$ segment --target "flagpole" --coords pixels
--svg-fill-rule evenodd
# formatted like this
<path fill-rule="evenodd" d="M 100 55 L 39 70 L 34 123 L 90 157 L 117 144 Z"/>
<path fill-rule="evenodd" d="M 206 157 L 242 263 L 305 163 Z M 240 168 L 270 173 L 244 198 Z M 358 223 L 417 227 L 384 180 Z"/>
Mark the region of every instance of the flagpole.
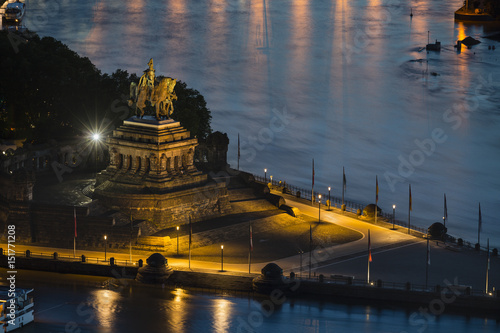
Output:
<path fill-rule="evenodd" d="M 447 215 L 447 209 L 446 194 L 444 194 L 444 213 L 443 217 L 444 227 L 446 227 L 446 221 L 448 216 Z"/>
<path fill-rule="evenodd" d="M 481 211 L 481 207 L 479 202 L 479 210 L 478 227 L 478 244 L 480 244 L 480 235 L 482 220 Z"/>
<path fill-rule="evenodd" d="M 129 249 L 130 255 L 129 253 L 130 259 L 131 264 L 132 262 L 132 240 L 133 226 L 133 222 L 132 213 L 130 216 L 130 223 L 131 225 L 130 230 L 129 245 Z"/>
<path fill-rule="evenodd" d="M 309 253 L 309 280 L 311 277 L 311 273 L 312 255 L 312 227 L 310 223 L 310 236 Z"/>
<path fill-rule="evenodd" d="M 74 207 L 74 230 L 75 228 L 74 237 L 74 258 L 76 258 L 76 245 L 77 229 L 76 212 L 76 207 Z"/>
<path fill-rule="evenodd" d="M 376 198 L 375 215 L 375 224 L 377 224 L 378 207 L 378 195 L 379 191 L 378 184 L 378 176 L 376 176 Z"/>
<path fill-rule="evenodd" d="M 367 271 L 367 282 L 369 285 L 370 281 L 370 271 L 371 253 L 371 246 L 370 233 L 370 229 L 368 229 L 368 259 L 367 266 L 368 264 Z"/>
<path fill-rule="evenodd" d="M 345 168 L 344 166 L 343 169 L 343 178 L 342 195 L 342 207 L 344 207 L 344 193 L 346 185 Z"/>
<path fill-rule="evenodd" d="M 408 234 L 412 233 L 411 232 L 410 230 L 411 222 L 411 215 L 410 213 L 412 209 L 412 201 L 411 188 L 411 184 L 409 184 L 409 199 L 408 216 Z"/>
<path fill-rule="evenodd" d="M 237 168 L 239 171 L 240 157 L 240 136 L 238 132 L 238 145 L 237 160 Z"/>
<path fill-rule="evenodd" d="M 485 289 L 487 295 L 488 293 L 488 288 L 489 280 L 488 282 L 489 277 L 490 261 L 489 243 L 489 237 L 487 240 L 487 261 L 486 278 L 486 287 Z"/>
<path fill-rule="evenodd" d="M 250 223 L 249 230 L 250 237 L 249 252 L 249 260 L 248 258 L 249 264 L 249 275 L 251 272 L 251 253 L 253 249 L 252 229 L 252 226 Z"/>
<path fill-rule="evenodd" d="M 426 282 L 425 284 L 427 290 L 428 284 L 428 277 L 430 261 L 430 248 L 429 239 L 429 235 L 427 235 L 427 253 L 426 270 Z"/>
<path fill-rule="evenodd" d="M 188 259 L 189 265 L 188 263 L 188 268 L 191 269 L 191 252 L 192 234 L 192 229 L 191 216 L 189 216 L 189 261 Z"/>
<path fill-rule="evenodd" d="M 313 206 L 314 202 L 314 180 L 315 176 L 314 163 L 314 157 L 312 160 L 312 184 L 311 199 L 311 203 Z"/>

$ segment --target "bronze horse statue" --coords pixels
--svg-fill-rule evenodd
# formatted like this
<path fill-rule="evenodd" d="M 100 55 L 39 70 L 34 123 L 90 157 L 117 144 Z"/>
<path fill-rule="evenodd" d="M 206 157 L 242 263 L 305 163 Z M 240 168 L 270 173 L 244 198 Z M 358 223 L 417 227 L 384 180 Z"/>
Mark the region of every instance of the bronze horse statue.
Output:
<path fill-rule="evenodd" d="M 147 101 L 149 101 L 151 106 L 155 108 L 156 120 L 169 119 L 174 110 L 173 104 L 173 100 L 177 100 L 177 97 L 174 88 L 176 84 L 176 79 L 168 78 L 162 78 L 156 85 L 156 81 L 153 89 L 147 86 L 140 86 L 133 82 L 130 87 L 130 95 L 129 106 L 135 106 L 136 116 L 142 118 L 144 115 Z"/>

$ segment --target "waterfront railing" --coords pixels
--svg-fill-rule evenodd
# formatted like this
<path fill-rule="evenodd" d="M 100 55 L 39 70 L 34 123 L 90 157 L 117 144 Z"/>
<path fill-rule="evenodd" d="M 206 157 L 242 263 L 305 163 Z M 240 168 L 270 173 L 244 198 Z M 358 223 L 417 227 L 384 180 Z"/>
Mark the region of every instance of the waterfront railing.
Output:
<path fill-rule="evenodd" d="M 264 177 L 257 175 L 253 175 L 254 179 L 260 183 L 269 185 L 271 189 L 279 191 L 285 194 L 292 195 L 299 199 L 302 199 L 319 204 L 318 198 L 318 194 L 321 194 L 321 205 L 326 208 L 329 205 L 327 201 L 329 197 L 328 192 L 314 192 L 314 199 L 312 199 L 312 193 L 311 189 L 302 188 L 286 182 L 278 181 L 269 177 L 264 178 Z M 359 215 L 363 214 L 363 210 L 369 204 L 350 199 L 346 201 L 344 197 L 345 211 L 347 212 Z M 408 222 L 406 221 L 395 219 L 392 213 L 387 213 L 383 212 L 379 215 L 380 221 L 387 223 L 397 225 L 397 226 L 408 229 Z M 428 233 L 426 228 L 411 224 L 409 228 L 411 233 L 418 236 L 425 237 Z M 330 194 L 330 207 L 338 209 L 342 209 L 342 198 Z M 474 249 L 475 247 L 477 250 L 477 244 L 468 241 L 462 240 L 460 246 Z M 458 244 L 458 239 L 460 238 L 448 235 L 447 242 Z M 479 250 L 487 251 L 486 246 L 480 246 Z"/>

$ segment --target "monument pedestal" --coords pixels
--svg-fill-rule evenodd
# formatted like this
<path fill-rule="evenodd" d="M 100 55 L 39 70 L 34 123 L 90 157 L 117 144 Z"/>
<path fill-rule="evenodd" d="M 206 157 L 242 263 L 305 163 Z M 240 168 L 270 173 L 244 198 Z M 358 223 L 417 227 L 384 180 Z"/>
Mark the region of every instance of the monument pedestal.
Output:
<path fill-rule="evenodd" d="M 174 120 L 158 120 L 147 116 L 142 119 L 132 118 L 125 120 L 123 125 L 113 131 L 113 136 L 107 139 L 110 155 L 110 165 L 98 175 L 94 197 L 107 207 L 131 214 L 134 219 L 141 219 L 149 221 L 148 235 L 165 228 L 188 223 L 190 216 L 198 220 L 225 214 L 230 208 L 225 183 L 216 183 L 210 180 L 207 175 L 197 170 L 193 163 L 194 152 L 198 142 L 196 138 L 191 138 L 190 133 Z"/>

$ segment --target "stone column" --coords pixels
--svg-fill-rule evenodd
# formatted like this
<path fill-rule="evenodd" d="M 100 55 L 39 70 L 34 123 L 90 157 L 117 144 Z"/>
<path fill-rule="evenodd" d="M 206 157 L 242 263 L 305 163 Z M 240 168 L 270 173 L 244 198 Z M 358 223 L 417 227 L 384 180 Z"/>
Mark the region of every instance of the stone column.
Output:
<path fill-rule="evenodd" d="M 144 174 L 149 171 L 148 170 L 149 160 L 147 156 L 142 156 L 141 159 L 141 163 L 139 172 L 142 174 Z"/>
<path fill-rule="evenodd" d="M 114 169 L 118 169 L 120 167 L 119 164 L 119 154 L 116 148 L 113 148 L 109 150 L 110 156 L 110 163 L 109 167 Z"/>
<path fill-rule="evenodd" d="M 172 159 L 171 157 L 167 157 L 166 166 L 166 170 L 170 175 L 172 172 Z"/>
<path fill-rule="evenodd" d="M 159 161 L 157 156 L 153 153 L 151 153 L 150 156 L 150 173 L 152 173 L 156 174 L 158 171 L 158 163 Z"/>
<path fill-rule="evenodd" d="M 132 164 L 131 169 L 132 173 L 136 172 L 138 169 L 140 165 L 140 157 L 136 156 L 131 156 Z"/>

